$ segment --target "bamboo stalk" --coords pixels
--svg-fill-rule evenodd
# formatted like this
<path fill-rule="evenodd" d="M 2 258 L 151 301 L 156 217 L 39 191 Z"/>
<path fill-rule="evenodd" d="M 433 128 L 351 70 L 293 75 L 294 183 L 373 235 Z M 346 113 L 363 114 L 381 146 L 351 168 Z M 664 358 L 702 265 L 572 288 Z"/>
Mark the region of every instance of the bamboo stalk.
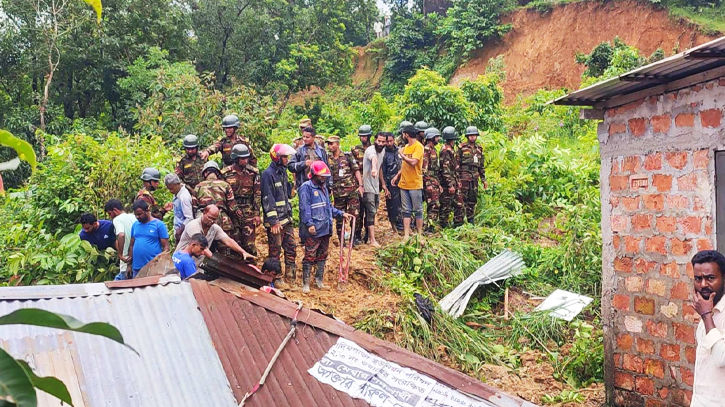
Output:
<path fill-rule="evenodd" d="M 508 308 L 509 298 L 509 288 L 507 287 L 505 288 L 504 299 L 504 319 L 507 320 L 509 319 L 509 312 Z"/>

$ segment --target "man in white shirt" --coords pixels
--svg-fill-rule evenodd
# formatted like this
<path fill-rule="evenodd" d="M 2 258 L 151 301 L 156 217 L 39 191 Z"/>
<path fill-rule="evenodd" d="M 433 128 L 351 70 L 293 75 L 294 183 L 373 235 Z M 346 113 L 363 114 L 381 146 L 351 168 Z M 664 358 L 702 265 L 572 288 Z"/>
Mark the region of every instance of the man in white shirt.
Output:
<path fill-rule="evenodd" d="M 119 266 L 120 271 L 118 276 L 126 276 L 128 265 L 129 248 L 131 239 L 131 229 L 137 218 L 133 214 L 127 213 L 123 210 L 123 206 L 119 200 L 115 199 L 110 199 L 105 205 L 104 210 L 108 216 L 113 222 L 116 238 L 115 248 L 120 259 Z"/>
<path fill-rule="evenodd" d="M 164 178 L 165 185 L 174 196 L 173 202 L 166 204 L 164 209 L 168 212 L 173 209 L 174 219 L 173 223 L 175 239 L 178 242 L 187 223 L 194 219 L 192 208 L 192 198 L 190 193 L 186 186 L 182 184 L 178 175 L 171 173 Z"/>
<path fill-rule="evenodd" d="M 693 308 L 701 317 L 695 336 L 697 343 L 693 390 L 691 407 L 713 407 L 722 406 L 725 399 L 725 346 L 725 312 L 725 303 L 722 299 L 725 291 L 725 280 L 722 275 L 725 270 L 725 256 L 714 250 L 699 251 L 691 260 L 694 271 L 694 293 Z"/>

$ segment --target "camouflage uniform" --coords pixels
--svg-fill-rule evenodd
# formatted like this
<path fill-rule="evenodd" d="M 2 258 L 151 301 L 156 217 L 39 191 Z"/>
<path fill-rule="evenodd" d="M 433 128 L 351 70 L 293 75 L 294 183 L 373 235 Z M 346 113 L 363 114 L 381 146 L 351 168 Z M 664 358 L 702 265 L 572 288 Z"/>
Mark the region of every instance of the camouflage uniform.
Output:
<path fill-rule="evenodd" d="M 233 160 L 231 158 L 231 151 L 233 146 L 239 144 L 243 144 L 247 146 L 250 152 L 249 164 L 256 168 L 257 164 L 257 160 L 248 141 L 243 137 L 241 135 L 237 134 L 234 141 L 227 137 L 226 136 L 221 138 L 216 142 L 205 149 L 210 155 L 221 152 L 223 164 L 227 166 L 234 164 Z"/>
<path fill-rule="evenodd" d="M 439 224 L 443 229 L 449 226 L 449 219 L 452 211 L 454 217 L 452 226 L 456 227 L 463 224 L 464 210 L 463 197 L 460 193 L 460 189 L 457 177 L 457 164 L 454 150 L 452 146 L 444 144 L 440 152 L 439 171 L 442 190 L 440 198 Z M 456 190 L 452 193 L 448 192 L 451 186 Z"/>
<path fill-rule="evenodd" d="M 185 155 L 178 163 L 175 169 L 175 173 L 178 175 L 182 182 L 188 186 L 191 190 L 190 192 L 193 192 L 196 186 L 203 180 L 202 171 L 203 167 L 207 160 L 203 160 L 198 153 L 192 157 Z"/>
<path fill-rule="evenodd" d="M 207 206 L 213 204 L 219 208 L 220 212 L 216 222 L 234 241 L 239 241 L 239 237 L 236 229 L 234 225 L 234 219 L 237 208 L 233 192 L 231 186 L 225 181 L 217 179 L 208 179 L 199 183 L 196 188 L 195 193 L 198 204 L 199 211 L 201 211 Z"/>
<path fill-rule="evenodd" d="M 138 191 L 136 198 L 135 196 L 134 202 L 137 200 L 142 200 L 148 203 L 150 212 L 152 216 L 157 219 L 162 220 L 165 213 L 162 207 L 159 207 L 156 200 L 152 194 L 145 187 Z"/>
<path fill-rule="evenodd" d="M 356 224 L 355 237 L 361 237 L 362 231 L 365 221 L 365 212 L 364 205 L 360 199 L 358 199 L 359 203 L 357 212 L 359 216 L 356 220 Z M 371 144 L 366 147 L 361 144 L 359 144 L 351 149 L 351 153 L 357 163 L 358 169 L 362 172 L 364 155 L 365 151 Z"/>
<path fill-rule="evenodd" d="M 458 179 L 461 185 L 460 190 L 463 197 L 466 217 L 469 223 L 473 223 L 474 212 L 478 197 L 478 189 L 479 179 L 485 183 L 485 176 L 484 157 L 482 148 L 475 143 L 466 142 L 461 144 L 456 153 L 457 171 Z"/>
<path fill-rule="evenodd" d="M 256 232 L 255 217 L 260 217 L 261 189 L 259 170 L 251 165 L 248 165 L 238 171 L 237 166 L 232 165 L 222 169 L 223 177 L 232 188 L 237 205 L 242 215 L 238 222 L 239 235 L 240 239 L 238 242 L 244 250 L 256 256 L 257 252 L 255 244 L 256 236 Z"/>
<path fill-rule="evenodd" d="M 357 218 L 359 214 L 360 204 L 359 187 L 355 173 L 360 170 L 356 160 L 350 153 L 344 152 L 340 152 L 339 158 L 335 158 L 331 153 L 328 157 L 329 163 L 329 168 L 332 174 L 332 192 L 334 199 L 334 207 L 341 211 L 352 215 Z M 336 223 L 337 234 L 340 234 L 344 220 L 338 220 Z"/>
<path fill-rule="evenodd" d="M 424 148 L 424 152 L 422 169 L 424 186 L 424 196 L 427 207 L 427 222 L 429 226 L 437 225 L 439 221 L 440 197 L 440 183 L 438 179 L 439 173 L 439 164 L 437 151 L 435 147 L 427 143 Z"/>

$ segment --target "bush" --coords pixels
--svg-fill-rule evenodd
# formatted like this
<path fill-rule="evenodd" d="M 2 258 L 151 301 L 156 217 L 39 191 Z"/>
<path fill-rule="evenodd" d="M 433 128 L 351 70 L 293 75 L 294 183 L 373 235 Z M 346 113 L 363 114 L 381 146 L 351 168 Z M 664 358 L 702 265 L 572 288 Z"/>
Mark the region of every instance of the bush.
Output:
<path fill-rule="evenodd" d="M 7 248 L 0 255 L 0 281 L 18 280 L 25 284 L 53 284 L 75 282 L 97 281 L 109 278 L 118 267 L 112 250 L 107 253 L 100 253 L 77 236 L 80 227 L 77 223 L 81 213 L 90 211 L 100 218 L 105 217 L 103 207 L 108 199 L 116 198 L 129 205 L 142 184 L 138 177 L 144 167 L 155 166 L 164 174 L 173 171 L 175 161 L 160 137 L 145 138 L 110 135 L 104 139 L 81 134 L 68 134 L 63 141 L 49 148 L 47 158 L 30 178 L 28 187 L 10 194 L 0 203 L 0 223 L 10 226 L 0 231 L 0 244 Z M 154 194 L 161 203 L 170 200 L 170 193 L 163 186 Z"/>

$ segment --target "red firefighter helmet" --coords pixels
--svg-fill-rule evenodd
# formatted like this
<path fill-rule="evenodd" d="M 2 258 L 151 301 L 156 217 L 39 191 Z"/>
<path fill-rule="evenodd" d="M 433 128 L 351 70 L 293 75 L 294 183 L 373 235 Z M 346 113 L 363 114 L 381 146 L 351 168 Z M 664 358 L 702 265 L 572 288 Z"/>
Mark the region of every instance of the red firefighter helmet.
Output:
<path fill-rule="evenodd" d="M 322 161 L 314 161 L 310 167 L 310 171 L 308 175 L 310 179 L 315 175 L 326 177 L 330 177 L 331 173 L 327 165 Z"/>
<path fill-rule="evenodd" d="M 270 157 L 273 162 L 278 163 L 281 157 L 285 156 L 289 156 L 295 154 L 295 149 L 290 146 L 286 144 L 274 144 L 270 151 Z"/>

